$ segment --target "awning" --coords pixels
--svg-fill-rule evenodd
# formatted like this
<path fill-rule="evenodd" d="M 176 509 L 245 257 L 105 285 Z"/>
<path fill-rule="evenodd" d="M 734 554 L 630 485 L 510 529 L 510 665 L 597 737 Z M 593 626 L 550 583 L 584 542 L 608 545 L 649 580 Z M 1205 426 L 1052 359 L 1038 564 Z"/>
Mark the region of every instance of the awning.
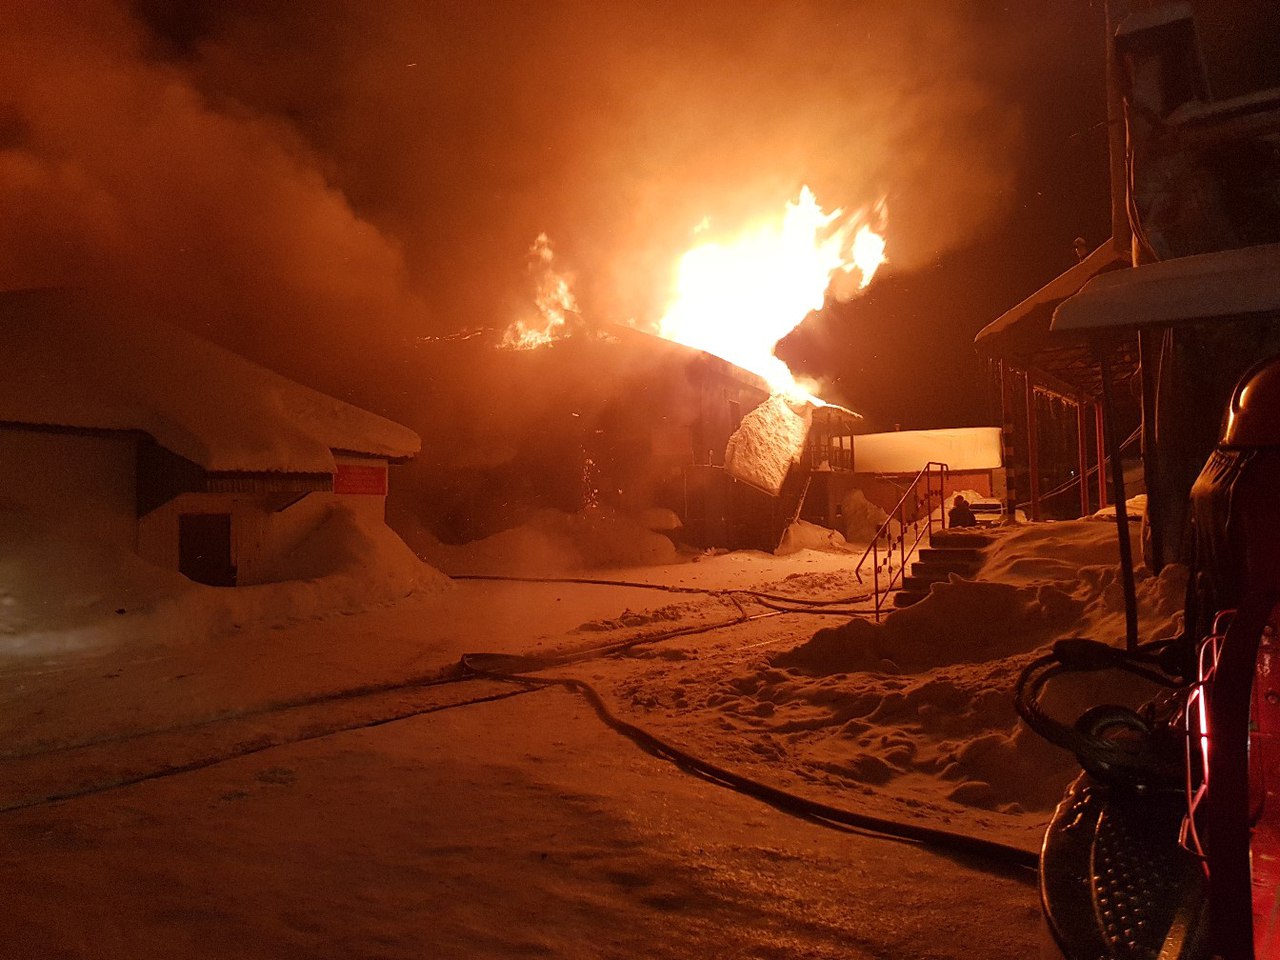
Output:
<path fill-rule="evenodd" d="M 1110 240 L 1075 265 L 981 330 L 975 339 L 976 346 L 986 355 L 998 358 L 1026 371 L 1035 382 L 1067 397 L 1093 399 L 1101 395 L 1097 349 L 1084 336 L 1051 334 L 1051 321 L 1058 306 L 1080 292 L 1086 285 L 1100 277 L 1128 273 L 1130 257 Z M 1131 336 L 1109 345 L 1108 352 L 1114 373 L 1121 379 L 1131 376 L 1137 367 L 1137 337 Z"/>
<path fill-rule="evenodd" d="M 1129 253 L 1120 251 L 1110 240 L 982 329 L 975 338 L 975 345 L 995 355 L 1028 357 L 1046 346 L 1053 310 L 1061 303 L 1076 294 L 1092 280 L 1109 272 L 1129 267 Z"/>
<path fill-rule="evenodd" d="M 1094 277 L 1075 295 L 1059 303 L 1053 313 L 1051 329 L 1054 333 L 1108 328 L 1126 330 L 1145 325 L 1166 325 L 1194 321 L 1233 319 L 1280 313 L 1280 243 L 1178 258 Z"/>

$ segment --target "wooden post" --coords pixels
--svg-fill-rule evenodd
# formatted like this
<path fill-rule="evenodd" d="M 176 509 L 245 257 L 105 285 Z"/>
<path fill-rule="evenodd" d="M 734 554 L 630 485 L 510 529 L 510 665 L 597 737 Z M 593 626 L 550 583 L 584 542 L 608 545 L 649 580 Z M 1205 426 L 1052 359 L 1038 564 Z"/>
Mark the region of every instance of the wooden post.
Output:
<path fill-rule="evenodd" d="M 1159 466 L 1156 419 L 1158 388 L 1157 371 L 1164 330 L 1140 330 L 1138 336 L 1142 396 L 1141 423 L 1141 447 L 1145 486 L 1148 499 L 1148 519 L 1164 516 L 1164 502 Z M 1148 523 L 1147 530 L 1150 538 L 1148 564 L 1153 573 L 1159 573 L 1165 564 L 1163 528 L 1161 522 Z"/>
<path fill-rule="evenodd" d="M 1005 497 L 1005 523 L 1016 523 L 1016 505 L 1017 499 L 1015 427 L 1013 397 L 1013 372 L 1003 359 L 999 363 L 1002 436 L 1002 456 L 1006 482 Z"/>
<path fill-rule="evenodd" d="M 1136 651 L 1138 642 L 1137 630 L 1136 589 L 1126 507 L 1123 468 L 1119 437 L 1116 432 L 1116 422 L 1110 359 L 1107 353 L 1108 345 L 1104 343 L 1098 351 L 1102 378 L 1103 402 L 1106 409 L 1105 422 L 1105 443 L 1111 459 L 1112 482 L 1115 500 L 1116 522 L 1126 617 L 1126 649 L 1131 653 Z"/>
<path fill-rule="evenodd" d="M 1106 472 L 1105 465 L 1106 459 L 1105 426 L 1104 410 L 1102 404 L 1095 401 L 1094 405 L 1095 419 L 1095 432 L 1097 463 L 1098 469 L 1097 482 L 1099 510 L 1108 505 L 1108 498 L 1106 484 Z"/>
<path fill-rule="evenodd" d="M 1034 522 L 1041 520 L 1040 486 L 1035 389 L 1029 372 L 1025 378 L 1025 394 L 1029 487 L 1031 518 Z"/>
<path fill-rule="evenodd" d="M 1087 517 L 1090 512 L 1090 494 L 1088 480 L 1089 458 L 1088 450 L 1087 423 L 1085 415 L 1085 402 L 1083 398 L 1076 401 L 1076 413 L 1078 440 L 1077 449 L 1078 463 L 1077 468 L 1078 474 L 1081 517 Z"/>

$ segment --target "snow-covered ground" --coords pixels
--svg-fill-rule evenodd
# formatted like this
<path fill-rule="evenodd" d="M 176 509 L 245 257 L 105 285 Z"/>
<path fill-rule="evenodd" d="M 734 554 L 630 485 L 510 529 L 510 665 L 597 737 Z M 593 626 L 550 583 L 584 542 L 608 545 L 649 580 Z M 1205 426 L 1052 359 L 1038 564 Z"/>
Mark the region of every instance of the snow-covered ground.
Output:
<path fill-rule="evenodd" d="M 1073 634 L 1118 641 L 1124 626 L 1113 526 L 1100 521 L 1009 527 L 991 549 L 980 582 L 953 580 L 884 622 L 780 612 L 759 604 L 748 591 L 830 600 L 861 595 L 848 550 L 674 557 L 659 565 L 574 571 L 580 577 L 633 585 L 460 580 L 447 590 L 421 565 L 424 587 L 368 606 L 312 607 L 292 618 L 249 620 L 197 640 L 115 631 L 110 644 L 13 643 L 0 664 L 0 832 L 0 887 L 12 908 L 0 931 L 15 956 L 121 957 L 198 956 L 955 956 L 1025 957 L 1034 954 L 1037 931 L 1035 888 L 978 862 L 809 825 L 656 761 L 601 725 L 583 701 L 554 689 L 529 693 L 489 681 L 406 687 L 403 680 L 448 677 L 463 651 L 539 653 L 651 638 L 621 654 L 546 671 L 588 680 L 623 718 L 703 757 L 799 794 L 854 810 L 1035 847 L 1038 833 L 1074 764 L 1017 726 L 1010 696 L 1016 672 L 1047 642 Z M 1185 585 L 1178 570 L 1138 578 L 1145 637 L 1173 630 Z M 1142 698 L 1142 691 L 1103 690 L 1057 690 L 1047 706 L 1068 715 L 1096 696 Z M 502 553 L 486 543 L 470 547 L 472 569 L 494 570 Z M 681 627 L 726 626 L 662 639 Z"/>

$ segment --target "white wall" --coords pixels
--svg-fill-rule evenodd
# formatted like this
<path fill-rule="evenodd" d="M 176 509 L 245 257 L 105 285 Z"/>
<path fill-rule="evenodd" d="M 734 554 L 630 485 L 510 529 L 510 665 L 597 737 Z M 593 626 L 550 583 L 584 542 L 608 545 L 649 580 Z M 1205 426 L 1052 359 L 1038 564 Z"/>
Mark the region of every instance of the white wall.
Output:
<path fill-rule="evenodd" d="M 1001 430 L 997 427 L 902 431 L 854 436 L 854 471 L 860 473 L 912 474 L 919 472 L 930 461 L 945 463 L 952 471 L 987 470 L 1000 467 L 1002 462 L 1002 447 Z"/>
<path fill-rule="evenodd" d="M 136 461 L 137 438 L 127 433 L 82 434 L 69 432 L 52 432 L 0 427 L 0 497 L 41 515 L 66 522 L 97 538 L 135 549 Z"/>

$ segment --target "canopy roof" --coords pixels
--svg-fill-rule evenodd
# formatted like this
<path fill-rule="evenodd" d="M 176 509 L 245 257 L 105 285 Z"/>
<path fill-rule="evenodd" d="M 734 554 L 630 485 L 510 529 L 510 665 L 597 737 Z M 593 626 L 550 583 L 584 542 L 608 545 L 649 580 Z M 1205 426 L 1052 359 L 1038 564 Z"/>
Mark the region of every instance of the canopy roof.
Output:
<path fill-rule="evenodd" d="M 1130 331 L 1111 338 L 1103 345 L 1077 333 L 1060 334 L 1050 330 L 1055 309 L 1095 279 L 1128 272 L 1131 256 L 1109 241 L 981 330 L 975 339 L 976 346 L 986 355 L 1002 359 L 1034 373 L 1041 383 L 1069 396 L 1095 398 L 1100 397 L 1099 350 L 1105 350 L 1112 364 L 1113 376 L 1124 379 L 1136 372 L 1138 356 L 1136 334 Z"/>
<path fill-rule="evenodd" d="M 1059 303 L 1053 312 L 1051 329 L 1054 333 L 1103 329 L 1130 330 L 1142 325 L 1163 325 L 1214 319 L 1237 319 L 1280 313 L 1280 243 L 1185 257 L 1141 266 L 1129 270 L 1096 276 L 1077 294 Z"/>

